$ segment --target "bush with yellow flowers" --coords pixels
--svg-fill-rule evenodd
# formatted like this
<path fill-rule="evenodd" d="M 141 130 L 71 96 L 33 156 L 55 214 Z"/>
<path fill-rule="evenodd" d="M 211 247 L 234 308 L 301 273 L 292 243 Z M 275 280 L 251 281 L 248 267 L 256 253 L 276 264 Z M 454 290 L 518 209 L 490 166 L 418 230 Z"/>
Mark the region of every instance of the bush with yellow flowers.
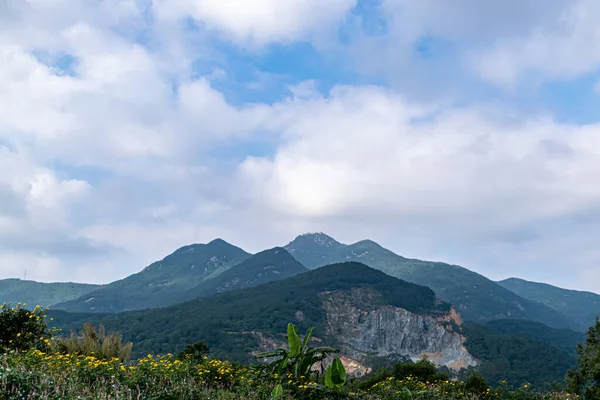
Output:
<path fill-rule="evenodd" d="M 48 327 L 45 319 L 47 309 L 37 306 L 32 310 L 27 309 L 25 304 L 19 303 L 13 307 L 10 303 L 3 303 L 0 307 L 0 352 L 5 352 L 11 350 L 23 350 L 32 349 L 47 350 L 52 336 L 52 332 Z"/>

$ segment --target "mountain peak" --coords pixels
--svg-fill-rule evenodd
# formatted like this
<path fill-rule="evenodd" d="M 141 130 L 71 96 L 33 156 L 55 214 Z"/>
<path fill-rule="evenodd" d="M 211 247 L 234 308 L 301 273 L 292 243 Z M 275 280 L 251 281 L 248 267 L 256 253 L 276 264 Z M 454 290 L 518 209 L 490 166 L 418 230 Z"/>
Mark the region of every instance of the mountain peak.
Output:
<path fill-rule="evenodd" d="M 298 236 L 289 244 L 291 245 L 295 243 L 309 244 L 330 247 L 341 245 L 342 244 L 326 234 L 322 232 L 316 232 L 314 233 L 306 233 Z"/>
<path fill-rule="evenodd" d="M 183 246 L 179 248 L 169 255 L 170 256 L 179 255 L 187 253 L 193 253 L 197 251 L 201 251 L 206 248 L 225 248 L 229 247 L 234 248 L 236 247 L 220 238 L 217 238 L 205 244 L 200 243 L 196 243 Z"/>
<path fill-rule="evenodd" d="M 365 239 L 357 242 L 353 244 L 353 246 L 358 247 L 364 247 L 377 248 L 381 248 L 383 247 L 374 241 L 369 239 Z"/>
<path fill-rule="evenodd" d="M 313 269 L 330 263 L 332 257 L 347 246 L 338 242 L 331 237 L 323 233 L 307 233 L 297 237 L 283 248 L 293 256 L 293 257 L 309 269 Z"/>
<path fill-rule="evenodd" d="M 277 246 L 277 247 L 272 248 L 270 249 L 264 250 L 261 252 L 256 254 L 267 253 L 271 253 L 276 255 L 282 253 L 289 255 L 289 253 L 282 247 Z"/>
<path fill-rule="evenodd" d="M 230 246 L 234 246 L 221 238 L 216 238 L 207 244 L 207 246 L 221 246 L 225 245 Z"/>

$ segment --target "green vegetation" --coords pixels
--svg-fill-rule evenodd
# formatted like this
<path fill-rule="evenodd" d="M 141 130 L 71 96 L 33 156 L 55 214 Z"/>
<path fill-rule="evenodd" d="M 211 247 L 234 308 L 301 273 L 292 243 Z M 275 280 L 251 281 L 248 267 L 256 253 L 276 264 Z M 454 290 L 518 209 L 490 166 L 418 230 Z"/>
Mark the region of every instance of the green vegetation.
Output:
<path fill-rule="evenodd" d="M 272 393 L 272 397 L 277 398 L 281 397 L 283 393 L 283 388 L 295 382 L 300 382 L 302 387 L 302 382 L 311 382 L 311 389 L 322 389 L 324 388 L 315 382 L 319 382 L 319 371 L 313 371 L 313 366 L 318 363 L 321 365 L 328 355 L 340 351 L 333 348 L 325 347 L 314 348 L 309 346 L 311 340 L 314 327 L 309 328 L 303 339 L 299 336 L 297 328 L 293 323 L 289 323 L 287 333 L 288 349 L 281 348 L 277 351 L 255 354 L 257 358 L 268 358 L 279 357 L 262 369 L 277 382 Z M 336 358 L 327 366 L 323 380 L 324 387 L 334 392 L 340 392 L 346 383 L 346 371 L 340 359 Z"/>
<path fill-rule="evenodd" d="M 98 330 L 90 323 L 86 322 L 79 334 L 72 332 L 70 337 L 57 337 L 51 346 L 54 352 L 60 354 L 71 354 L 76 355 L 91 356 L 99 360 L 108 360 L 117 359 L 123 363 L 129 361 L 133 345 L 131 342 L 124 344 L 120 333 L 111 332 L 106 334 L 105 327 L 101 324 Z"/>
<path fill-rule="evenodd" d="M 481 396 L 485 395 L 490 389 L 487 381 L 480 373 L 474 372 L 470 374 L 465 382 L 465 388 L 467 392 L 472 393 L 476 395 Z"/>
<path fill-rule="evenodd" d="M 209 348 L 204 341 L 200 340 L 195 343 L 186 345 L 183 351 L 179 352 L 176 357 L 179 361 L 188 361 L 197 364 L 201 363 L 204 358 L 209 352 Z"/>
<path fill-rule="evenodd" d="M 266 359 L 276 357 L 280 357 L 271 362 L 267 370 L 275 375 L 282 376 L 290 376 L 296 379 L 307 377 L 311 375 L 311 369 L 314 364 L 321 362 L 330 354 L 339 352 L 340 351 L 329 347 L 320 347 L 314 348 L 309 346 L 310 341 L 315 327 L 310 327 L 301 341 L 297 328 L 293 323 L 288 323 L 287 332 L 288 349 L 280 349 L 276 351 L 259 353 L 254 356 L 260 359 Z"/>
<path fill-rule="evenodd" d="M 273 364 L 245 366 L 204 356 L 192 362 L 185 356 L 183 360 L 174 358 L 171 354 L 160 356 L 149 355 L 126 365 L 117 358 L 104 359 L 82 354 L 59 354 L 32 348 L 6 352 L 0 356 L 0 393 L 5 400 L 38 399 L 62 400 L 69 399 L 145 399 L 149 400 L 224 399 L 342 399 L 389 400 L 393 399 L 460 400 L 561 400 L 578 397 L 562 392 L 539 393 L 526 386 L 510 392 L 505 386 L 494 389 L 487 388 L 485 380 L 478 376 L 471 376 L 466 382 L 449 380 L 435 371 L 434 365 L 425 360 L 412 364 L 394 365 L 394 375 L 375 374 L 381 379 L 376 381 L 372 379 L 348 381 L 345 369 L 340 359 L 335 359 L 327 367 L 325 375 L 312 374 L 303 364 L 321 358 L 325 354 L 310 347 L 312 328 L 301 341 L 295 325 L 288 323 L 288 348 L 283 358 L 275 362 L 284 376 L 273 371 Z M 2 308 L 0 320 L 12 320 L 15 314 L 15 308 Z M 47 325 L 41 313 L 41 319 L 31 318 L 40 331 L 47 332 Z M 36 327 L 22 325 L 19 337 L 27 330 Z M 586 377 L 587 370 L 581 369 L 581 376 Z M 316 353 L 323 355 L 314 359 Z M 305 371 L 307 375 L 298 375 Z"/>
<path fill-rule="evenodd" d="M 596 317 L 600 315 L 600 295 L 595 293 L 565 289 L 542 283 L 530 282 L 525 280 L 514 278 L 510 278 L 499 282 L 499 284 L 524 298 L 541 303 L 561 313 L 562 315 L 567 316 L 578 324 L 574 328 L 582 332 L 595 322 Z"/>
<path fill-rule="evenodd" d="M 285 385 L 278 383 L 279 379 L 272 376 L 266 376 L 260 366 L 245 367 L 235 363 L 207 358 L 197 365 L 168 356 L 159 357 L 147 356 L 129 364 L 122 364 L 118 360 L 100 361 L 92 357 L 55 355 L 33 350 L 25 352 L 0 355 L 0 392 L 5 400 L 37 399 L 60 400 L 138 399 L 155 400 L 194 400 L 213 399 L 232 400 L 237 399 L 264 400 L 272 398 L 287 399 L 414 400 L 561 400 L 578 398 L 563 392 L 538 393 L 525 386 L 513 391 L 503 387 L 479 393 L 461 381 L 425 382 L 410 376 L 404 379 L 389 378 L 364 389 L 357 388 L 356 382 L 338 386 L 337 390 L 329 389 L 326 385 L 308 380 L 299 382 L 287 380 Z M 335 380 L 343 382 L 341 370 Z"/>
<path fill-rule="evenodd" d="M 543 324 L 531 321 L 521 320 L 496 320 L 485 323 L 485 327 L 496 334 L 505 334 L 523 336 L 538 342 L 546 343 L 561 349 L 576 357 L 576 350 L 579 344 L 583 343 L 586 337 L 585 333 L 572 331 L 567 329 L 557 329 L 551 328 Z"/>
<path fill-rule="evenodd" d="M 30 310 L 25 308 L 26 304 L 17 303 L 16 307 L 8 303 L 3 303 L 0 307 L 0 352 L 4 353 L 10 351 L 23 351 L 31 349 L 47 350 L 52 336 L 52 332 L 48 327 L 46 320 L 46 313 L 47 309 L 37 306 Z"/>
<path fill-rule="evenodd" d="M 340 359 L 337 358 L 333 360 L 332 364 L 327 366 L 324 378 L 324 385 L 331 390 L 335 392 L 341 392 L 343 388 L 347 381 L 347 377 L 345 369 Z"/>
<path fill-rule="evenodd" d="M 560 347 L 554 346 L 547 342 L 537 340 L 528 334 L 520 333 L 496 333 L 490 328 L 472 323 L 464 323 L 463 332 L 467 339 L 465 345 L 471 355 L 484 362 L 479 368 L 479 371 L 491 384 L 495 386 L 506 380 L 514 387 L 526 382 L 537 388 L 550 389 L 552 382 L 563 382 L 566 371 L 574 366 L 576 362 L 575 356 Z"/>
<path fill-rule="evenodd" d="M 265 338 L 277 342 L 281 340 L 280 332 L 286 332 L 287 326 L 281 321 L 295 321 L 300 329 L 305 330 L 314 325 L 316 337 L 326 338 L 324 327 L 325 315 L 320 294 L 325 291 L 346 290 L 358 287 L 371 289 L 379 294 L 369 306 L 374 307 L 386 305 L 401 307 L 415 313 L 435 315 L 449 311 L 449 305 L 438 301 L 431 289 L 402 281 L 358 263 L 341 263 L 300 274 L 285 280 L 272 282 L 256 287 L 226 292 L 161 309 L 155 309 L 114 314 L 79 314 L 53 311 L 55 326 L 67 331 L 78 328 L 85 322 L 101 323 L 114 330 L 122 331 L 125 339 L 134 342 L 134 358 L 149 353 L 174 353 L 182 350 L 186 344 L 204 339 L 214 357 L 246 362 L 254 358 L 249 354 L 251 350 L 259 347 L 259 337 L 252 332 L 261 332 Z"/>
<path fill-rule="evenodd" d="M 182 299 L 180 294 L 197 286 L 210 275 L 218 271 L 222 272 L 250 257 L 248 253 L 222 240 L 218 239 L 206 244 L 196 244 L 183 247 L 163 259 L 152 264 L 140 272 L 102 287 L 74 300 L 58 304 L 52 308 L 75 312 L 94 312 L 101 313 L 162 307 L 198 297 L 192 292 L 188 292 L 191 297 Z"/>
<path fill-rule="evenodd" d="M 578 328 L 578 324 L 556 311 L 542 304 L 524 298 L 488 279 L 483 276 L 458 266 L 437 262 L 424 261 L 404 258 L 384 248 L 372 241 L 366 240 L 350 245 L 344 245 L 323 234 L 301 235 L 284 248 L 307 268 L 315 268 L 332 263 L 348 261 L 360 262 L 394 277 L 431 288 L 441 300 L 452 304 L 465 320 L 481 322 L 497 319 L 525 319 L 540 322 L 556 328 Z"/>
<path fill-rule="evenodd" d="M 448 311 L 449 305 L 438 301 L 430 289 L 396 279 L 358 263 L 341 263 L 317 269 L 280 281 L 270 282 L 260 286 L 217 294 L 167 308 L 114 314 L 75 314 L 53 311 L 55 326 L 67 331 L 78 328 L 86 321 L 104 324 L 112 330 L 122 331 L 125 339 L 134 343 L 133 356 L 139 357 L 149 353 L 154 354 L 178 353 L 187 345 L 202 340 L 209 346 L 213 357 L 247 363 L 254 362 L 252 351 L 261 347 L 266 350 L 280 345 L 285 339 L 282 334 L 288 327 L 281 321 L 293 321 L 302 331 L 314 326 L 314 335 L 324 341 L 323 345 L 338 346 L 337 339 L 326 336 L 322 292 L 366 287 L 377 293 L 365 306 L 370 308 L 387 305 L 397 306 L 421 314 L 437 315 Z M 461 333 L 466 336 L 466 349 L 483 363 L 480 368 L 482 374 L 492 386 L 498 386 L 501 380 L 508 379 L 515 388 L 527 381 L 535 387 L 549 388 L 552 382 L 562 382 L 566 371 L 576 364 L 575 347 L 584 340 L 584 335 L 571 331 L 554 329 L 532 321 L 507 320 L 491 321 L 484 326 L 465 322 Z"/>
<path fill-rule="evenodd" d="M 240 289 L 256 286 L 272 281 L 285 279 L 307 271 L 307 269 L 282 248 L 274 248 L 256 254 L 223 272 L 219 275 L 205 281 L 181 295 L 181 302 L 202 296 L 206 296 L 225 291 Z"/>
<path fill-rule="evenodd" d="M 579 356 L 578 361 L 578 369 L 569 371 L 568 378 L 569 389 L 578 394 L 583 395 L 585 400 L 595 400 L 600 399 L 600 319 L 596 317 L 596 322 L 594 326 L 590 327 L 587 333 L 587 337 L 585 343 L 578 345 L 577 352 Z"/>
<path fill-rule="evenodd" d="M 101 287 L 101 285 L 97 285 L 74 283 L 69 282 L 63 283 L 46 283 L 17 279 L 4 279 L 0 281 L 0 305 L 4 302 L 13 304 L 22 303 L 47 307 L 53 306 L 62 302 L 73 300 Z"/>

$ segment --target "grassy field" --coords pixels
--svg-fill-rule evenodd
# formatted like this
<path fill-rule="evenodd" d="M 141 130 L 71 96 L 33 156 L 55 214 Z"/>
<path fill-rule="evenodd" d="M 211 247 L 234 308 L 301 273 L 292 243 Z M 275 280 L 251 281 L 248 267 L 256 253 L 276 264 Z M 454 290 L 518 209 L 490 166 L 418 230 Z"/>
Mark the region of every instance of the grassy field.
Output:
<path fill-rule="evenodd" d="M 281 383 L 283 390 L 280 398 L 309 399 L 521 399 L 568 399 L 577 397 L 564 393 L 536 393 L 525 385 L 516 391 L 510 391 L 502 387 L 477 391 L 467 389 L 464 382 L 441 381 L 433 383 L 421 381 L 410 376 L 403 379 L 386 378 L 367 387 L 362 383 L 349 381 L 341 392 L 334 392 L 312 379 L 302 377 L 297 380 L 275 374 L 270 374 L 258 366 L 246 366 L 205 357 L 199 362 L 181 361 L 170 355 L 159 357 L 148 356 L 131 363 L 123 364 L 118 359 L 100 360 L 90 356 L 47 354 L 36 349 L 23 352 L 9 352 L 0 356 L 0 398 L 7 399 L 165 399 L 271 399 L 274 386 Z"/>

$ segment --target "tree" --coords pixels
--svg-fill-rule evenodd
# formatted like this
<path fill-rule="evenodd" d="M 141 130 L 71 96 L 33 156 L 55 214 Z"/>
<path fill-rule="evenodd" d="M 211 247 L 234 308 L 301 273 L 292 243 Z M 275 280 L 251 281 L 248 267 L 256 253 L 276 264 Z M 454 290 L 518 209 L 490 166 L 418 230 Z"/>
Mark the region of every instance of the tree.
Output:
<path fill-rule="evenodd" d="M 19 303 L 15 306 L 11 307 L 10 303 L 5 303 L 0 306 L 0 352 L 5 352 L 11 350 L 23 351 L 31 349 L 36 349 L 42 351 L 48 351 L 52 334 L 46 323 L 46 309 L 36 306 L 32 311 L 25 308 L 26 304 Z"/>
<path fill-rule="evenodd" d="M 577 352 L 579 356 L 578 361 L 578 370 L 570 370 L 567 375 L 567 379 L 569 390 L 574 393 L 581 395 L 587 400 L 595 400 L 600 399 L 600 320 L 597 316 L 595 325 L 589 328 L 587 334 L 586 343 L 578 345 Z"/>
<path fill-rule="evenodd" d="M 488 391 L 489 387 L 487 380 L 478 372 L 473 372 L 468 378 L 465 382 L 465 389 L 469 392 L 476 393 L 474 394 L 482 395 Z"/>
<path fill-rule="evenodd" d="M 202 362 L 204 356 L 209 353 L 209 348 L 204 341 L 200 340 L 193 344 L 186 345 L 185 349 L 177 354 L 176 358 L 182 361 L 187 360 L 192 362 L 198 364 Z"/>
<path fill-rule="evenodd" d="M 443 380 L 448 380 L 448 375 L 438 373 L 435 364 L 429 361 L 425 358 L 416 362 L 398 363 L 394 365 L 393 370 L 394 377 L 397 379 L 404 379 L 409 376 L 417 379 L 423 382 L 431 382 Z"/>

